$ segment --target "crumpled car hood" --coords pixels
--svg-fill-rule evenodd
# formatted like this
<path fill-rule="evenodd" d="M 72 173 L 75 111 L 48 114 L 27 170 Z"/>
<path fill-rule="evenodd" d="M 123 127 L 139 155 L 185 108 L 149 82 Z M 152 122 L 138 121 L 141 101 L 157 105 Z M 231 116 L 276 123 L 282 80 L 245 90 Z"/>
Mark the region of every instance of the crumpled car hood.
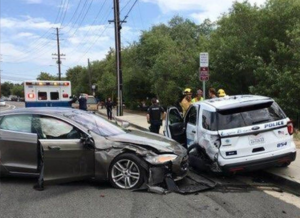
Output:
<path fill-rule="evenodd" d="M 131 131 L 125 134 L 118 135 L 109 137 L 107 139 L 111 141 L 118 142 L 130 143 L 139 145 L 148 146 L 153 148 L 159 152 L 162 153 L 173 153 L 179 155 L 186 155 L 186 149 L 179 144 L 179 143 L 175 141 L 158 134 L 151 133 L 135 130 L 131 130 Z"/>

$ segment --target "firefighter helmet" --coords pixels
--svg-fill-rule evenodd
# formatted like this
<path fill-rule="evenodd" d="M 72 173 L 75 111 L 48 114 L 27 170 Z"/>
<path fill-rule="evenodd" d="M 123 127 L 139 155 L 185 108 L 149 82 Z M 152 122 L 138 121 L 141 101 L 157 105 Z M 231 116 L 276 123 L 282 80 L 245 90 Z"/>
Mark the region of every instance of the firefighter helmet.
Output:
<path fill-rule="evenodd" d="M 193 93 L 192 92 L 190 88 L 186 88 L 183 93 L 184 95 L 188 95 Z"/>

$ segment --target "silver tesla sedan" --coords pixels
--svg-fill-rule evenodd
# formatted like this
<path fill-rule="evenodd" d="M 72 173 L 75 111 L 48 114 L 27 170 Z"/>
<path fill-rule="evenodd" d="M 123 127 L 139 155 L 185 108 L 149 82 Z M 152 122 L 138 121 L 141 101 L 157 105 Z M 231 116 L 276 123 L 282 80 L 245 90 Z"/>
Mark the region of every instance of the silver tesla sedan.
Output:
<path fill-rule="evenodd" d="M 135 189 L 145 184 L 152 185 L 162 183 L 166 176 L 172 176 L 174 180 L 179 180 L 187 174 L 188 165 L 186 149 L 176 142 L 160 135 L 136 130 L 127 130 L 113 124 L 90 112 L 68 108 L 23 108 L 0 113 L 0 150 L 1 154 L 0 165 L 0 176 L 35 176 L 39 178 L 38 188 L 42 189 L 45 183 L 60 183 L 86 179 L 109 180 L 112 186 L 123 189 Z"/>

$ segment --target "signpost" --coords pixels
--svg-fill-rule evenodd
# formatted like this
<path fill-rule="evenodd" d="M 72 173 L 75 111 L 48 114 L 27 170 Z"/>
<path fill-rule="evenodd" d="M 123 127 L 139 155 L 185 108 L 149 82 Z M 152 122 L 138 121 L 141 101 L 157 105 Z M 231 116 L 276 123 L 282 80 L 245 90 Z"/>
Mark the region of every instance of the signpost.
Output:
<path fill-rule="evenodd" d="M 205 81 L 208 81 L 209 79 L 209 54 L 207 52 L 203 52 L 201 53 L 200 54 L 200 61 L 199 76 L 199 80 L 203 82 L 203 98 L 205 101 Z"/>

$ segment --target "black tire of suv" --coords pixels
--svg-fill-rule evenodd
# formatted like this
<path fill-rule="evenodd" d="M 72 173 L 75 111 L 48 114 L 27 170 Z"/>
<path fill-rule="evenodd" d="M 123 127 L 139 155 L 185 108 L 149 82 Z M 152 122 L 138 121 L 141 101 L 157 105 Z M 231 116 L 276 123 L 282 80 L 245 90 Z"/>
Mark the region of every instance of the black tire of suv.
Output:
<path fill-rule="evenodd" d="M 200 152 L 201 152 L 197 147 L 200 145 L 196 144 L 192 144 L 187 150 L 187 152 L 189 156 L 189 166 L 196 170 L 196 171 L 200 172 L 204 172 L 209 170 L 206 165 L 206 163 L 204 159 L 203 159 L 199 153 Z M 190 152 L 194 149 L 196 149 L 196 151 Z"/>

